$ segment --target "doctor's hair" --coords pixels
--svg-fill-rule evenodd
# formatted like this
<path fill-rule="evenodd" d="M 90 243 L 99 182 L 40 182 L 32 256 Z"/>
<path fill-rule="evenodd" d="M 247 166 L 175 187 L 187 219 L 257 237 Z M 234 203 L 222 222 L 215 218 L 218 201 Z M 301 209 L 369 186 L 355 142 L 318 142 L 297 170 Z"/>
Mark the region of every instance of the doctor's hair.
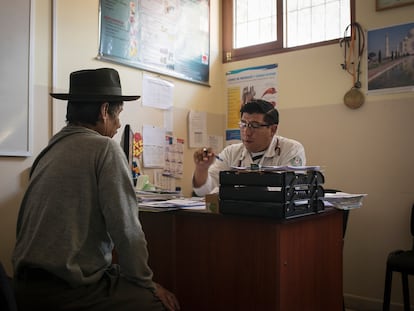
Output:
<path fill-rule="evenodd" d="M 269 102 L 264 100 L 258 99 L 253 99 L 242 106 L 240 110 L 240 115 L 241 117 L 243 113 L 253 114 L 254 113 L 264 114 L 264 121 L 269 124 L 278 124 L 279 122 L 279 114 L 277 109 Z"/>
<path fill-rule="evenodd" d="M 80 123 L 85 124 L 96 125 L 99 120 L 101 106 L 105 103 L 101 101 L 95 101 L 91 102 L 85 101 L 68 101 L 67 107 L 66 122 L 68 124 L 78 124 Z M 108 102 L 108 113 L 111 117 L 115 117 L 117 112 L 123 105 L 123 101 L 117 102 Z"/>

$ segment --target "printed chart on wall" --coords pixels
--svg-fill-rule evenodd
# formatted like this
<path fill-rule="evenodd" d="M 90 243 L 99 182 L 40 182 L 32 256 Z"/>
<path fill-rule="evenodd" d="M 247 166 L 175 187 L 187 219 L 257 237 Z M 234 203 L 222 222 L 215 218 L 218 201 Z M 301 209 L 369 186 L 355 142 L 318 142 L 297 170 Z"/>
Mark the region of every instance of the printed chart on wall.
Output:
<path fill-rule="evenodd" d="M 210 47 L 209 22 L 209 0 L 168 0 L 162 1 L 140 0 L 100 0 L 100 36 L 99 59 L 111 61 L 150 71 L 167 75 L 201 84 L 209 84 L 209 51 Z"/>
<path fill-rule="evenodd" d="M 166 134 L 165 157 L 165 161 L 163 175 L 172 177 L 177 178 L 182 178 L 183 174 L 184 150 L 184 139 L 175 137 Z"/>
<path fill-rule="evenodd" d="M 227 119 L 227 128 L 232 129 L 238 129 L 238 124 L 240 117 L 239 112 L 242 105 L 252 99 L 261 99 L 269 101 L 275 106 L 277 105 L 277 64 L 271 64 L 269 65 L 245 68 L 227 72 L 227 100 L 228 104 Z"/>

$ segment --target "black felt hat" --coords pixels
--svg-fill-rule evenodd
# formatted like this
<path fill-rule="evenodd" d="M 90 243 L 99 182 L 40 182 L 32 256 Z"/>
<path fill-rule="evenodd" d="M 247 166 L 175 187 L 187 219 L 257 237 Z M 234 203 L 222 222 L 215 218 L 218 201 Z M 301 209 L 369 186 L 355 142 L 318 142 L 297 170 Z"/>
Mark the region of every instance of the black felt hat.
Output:
<path fill-rule="evenodd" d="M 70 80 L 69 93 L 49 93 L 54 98 L 63 100 L 80 101 L 133 101 L 141 97 L 138 95 L 123 96 L 122 93 L 119 75 L 117 71 L 111 68 L 100 68 L 98 69 L 91 69 L 75 71 L 70 74 Z"/>

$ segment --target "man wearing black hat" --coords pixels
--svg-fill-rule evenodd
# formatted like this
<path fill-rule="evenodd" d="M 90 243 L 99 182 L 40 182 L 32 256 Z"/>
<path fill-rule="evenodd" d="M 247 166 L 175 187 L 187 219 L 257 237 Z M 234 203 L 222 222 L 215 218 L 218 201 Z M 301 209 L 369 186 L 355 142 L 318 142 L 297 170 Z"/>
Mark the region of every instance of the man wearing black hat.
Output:
<path fill-rule="evenodd" d="M 192 181 L 194 193 L 199 196 L 203 196 L 211 192 L 214 192 L 219 185 L 219 172 L 231 169 L 232 166 L 243 167 L 251 167 L 252 163 L 258 166 L 301 166 L 306 165 L 306 160 L 305 151 L 303 145 L 298 141 L 277 135 L 276 134 L 279 122 L 279 114 L 277 110 L 270 102 L 259 99 L 252 99 L 240 108 L 240 120 L 239 124 L 242 143 L 234 144 L 228 146 L 216 156 L 210 148 L 203 148 L 195 151 L 193 156 L 195 164 L 195 168 Z"/>
<path fill-rule="evenodd" d="M 51 139 L 48 145 L 36 158 L 30 171 L 30 182 L 21 204 L 17 225 L 17 239 L 13 257 L 15 289 L 19 310 L 166 310 L 179 310 L 178 303 L 174 295 L 152 280 L 153 274 L 147 263 L 148 257 L 145 237 L 139 221 L 136 196 L 126 158 L 120 145 L 111 139 L 120 127 L 119 115 L 125 101 L 137 100 L 140 96 L 123 96 L 118 72 L 109 68 L 71 72 L 69 94 L 50 94 L 54 98 L 68 100 L 66 117 L 67 125 Z M 112 250 L 117 249 L 119 265 L 112 264 Z"/>

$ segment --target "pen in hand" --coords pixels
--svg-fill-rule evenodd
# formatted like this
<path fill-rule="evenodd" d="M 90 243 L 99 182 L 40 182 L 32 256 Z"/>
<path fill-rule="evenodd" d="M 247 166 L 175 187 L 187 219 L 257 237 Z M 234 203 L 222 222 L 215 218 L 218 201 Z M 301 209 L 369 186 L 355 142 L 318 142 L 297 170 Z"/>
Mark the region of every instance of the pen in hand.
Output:
<path fill-rule="evenodd" d="M 215 155 L 215 158 L 220 161 L 222 161 L 224 160 L 217 155 Z"/>
<path fill-rule="evenodd" d="M 207 148 L 203 148 L 203 152 L 205 157 L 208 157 L 208 150 Z M 223 159 L 222 159 L 217 155 L 215 155 L 215 158 L 220 161 L 223 161 Z"/>

